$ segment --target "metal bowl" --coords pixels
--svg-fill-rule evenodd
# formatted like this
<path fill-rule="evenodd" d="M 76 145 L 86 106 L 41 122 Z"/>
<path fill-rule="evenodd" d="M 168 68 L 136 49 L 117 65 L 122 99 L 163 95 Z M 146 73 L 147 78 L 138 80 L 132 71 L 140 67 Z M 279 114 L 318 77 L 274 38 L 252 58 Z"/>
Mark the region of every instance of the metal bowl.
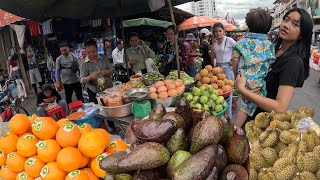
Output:
<path fill-rule="evenodd" d="M 156 79 L 151 79 L 153 80 L 147 79 L 145 78 L 145 74 L 143 77 L 143 82 L 148 86 L 149 86 L 156 83 L 157 81 L 161 81 L 165 80 L 165 77 L 163 77 Z"/>
<path fill-rule="evenodd" d="M 131 115 L 131 107 L 133 103 L 133 102 L 120 106 L 114 107 L 108 107 L 102 106 L 102 108 L 105 113 L 108 117 L 116 118 L 120 118 L 125 117 Z"/>
<path fill-rule="evenodd" d="M 149 88 L 145 87 L 146 88 L 134 88 L 130 89 L 127 91 L 127 95 L 131 98 L 144 98 L 148 96 L 149 92 Z"/>
<path fill-rule="evenodd" d="M 180 94 L 176 96 L 172 97 L 171 97 L 160 99 L 150 99 L 150 101 L 153 108 L 156 104 L 161 104 L 165 107 L 175 107 L 175 106 L 177 103 L 182 97 L 183 93 Z"/>

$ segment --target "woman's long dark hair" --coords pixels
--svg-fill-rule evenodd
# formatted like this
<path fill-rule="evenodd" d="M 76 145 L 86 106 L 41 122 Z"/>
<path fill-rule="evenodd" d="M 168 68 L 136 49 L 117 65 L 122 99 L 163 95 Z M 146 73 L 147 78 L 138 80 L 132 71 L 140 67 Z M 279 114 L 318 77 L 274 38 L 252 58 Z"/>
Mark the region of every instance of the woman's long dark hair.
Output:
<path fill-rule="evenodd" d="M 301 15 L 300 24 L 300 39 L 292 46 L 287 50 L 289 51 L 284 54 L 288 55 L 294 53 L 298 53 L 298 55 L 302 58 L 304 65 L 304 79 L 308 79 L 310 71 L 309 62 L 310 57 L 311 53 L 310 52 L 313 30 L 313 22 L 308 12 L 303 9 L 299 8 L 292 8 L 294 9 L 290 9 L 285 15 L 284 18 L 285 18 L 292 12 L 297 12 Z M 275 49 L 278 50 L 280 47 L 282 41 L 283 40 L 279 37 L 276 43 Z"/>

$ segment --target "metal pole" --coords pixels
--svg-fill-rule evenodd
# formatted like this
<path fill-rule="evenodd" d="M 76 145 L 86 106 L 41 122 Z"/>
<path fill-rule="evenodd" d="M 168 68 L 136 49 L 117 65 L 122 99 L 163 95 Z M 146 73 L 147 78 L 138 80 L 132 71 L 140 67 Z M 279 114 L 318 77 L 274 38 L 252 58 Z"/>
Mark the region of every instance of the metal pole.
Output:
<path fill-rule="evenodd" d="M 178 75 L 179 80 L 180 78 L 180 65 L 179 54 L 178 39 L 179 38 L 175 38 L 175 45 L 176 59 L 177 67 Z M 171 2 L 171 0 L 167 0 L 170 12 L 171 18 L 171 20 L 174 26 L 176 27 L 175 19 L 174 17 L 173 10 Z"/>
<path fill-rule="evenodd" d="M 123 17 L 120 18 L 121 24 L 121 29 L 122 37 L 124 44 L 124 53 L 125 67 L 126 67 L 128 80 L 130 80 L 130 77 L 128 65 L 128 58 L 126 49 L 125 40 L 125 36 L 123 24 Z"/>

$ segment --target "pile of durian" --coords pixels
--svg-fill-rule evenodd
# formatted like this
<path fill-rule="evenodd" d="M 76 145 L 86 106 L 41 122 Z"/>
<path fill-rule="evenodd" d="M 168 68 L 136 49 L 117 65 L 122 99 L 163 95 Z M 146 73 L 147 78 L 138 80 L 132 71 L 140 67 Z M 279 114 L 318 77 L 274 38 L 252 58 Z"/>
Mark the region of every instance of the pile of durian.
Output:
<path fill-rule="evenodd" d="M 245 128 L 251 147 L 251 151 L 249 157 L 250 162 L 249 167 L 249 180 L 320 180 L 320 140 L 317 133 L 318 125 L 315 127 L 302 129 L 297 127 L 298 122 L 301 128 L 301 123 L 299 123 L 302 119 L 314 117 L 314 109 L 304 107 L 294 111 L 288 111 L 284 113 L 261 113 L 257 115 L 254 121 L 251 121 L 246 124 Z"/>

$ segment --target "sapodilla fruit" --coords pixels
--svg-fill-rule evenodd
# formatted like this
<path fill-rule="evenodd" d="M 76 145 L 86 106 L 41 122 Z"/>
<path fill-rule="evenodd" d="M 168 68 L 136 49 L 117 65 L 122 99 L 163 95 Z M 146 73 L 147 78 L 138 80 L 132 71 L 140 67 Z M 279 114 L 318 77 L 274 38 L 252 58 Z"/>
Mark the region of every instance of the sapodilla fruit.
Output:
<path fill-rule="evenodd" d="M 200 75 L 203 77 L 207 77 L 209 73 L 207 69 L 203 69 L 200 71 Z"/>

